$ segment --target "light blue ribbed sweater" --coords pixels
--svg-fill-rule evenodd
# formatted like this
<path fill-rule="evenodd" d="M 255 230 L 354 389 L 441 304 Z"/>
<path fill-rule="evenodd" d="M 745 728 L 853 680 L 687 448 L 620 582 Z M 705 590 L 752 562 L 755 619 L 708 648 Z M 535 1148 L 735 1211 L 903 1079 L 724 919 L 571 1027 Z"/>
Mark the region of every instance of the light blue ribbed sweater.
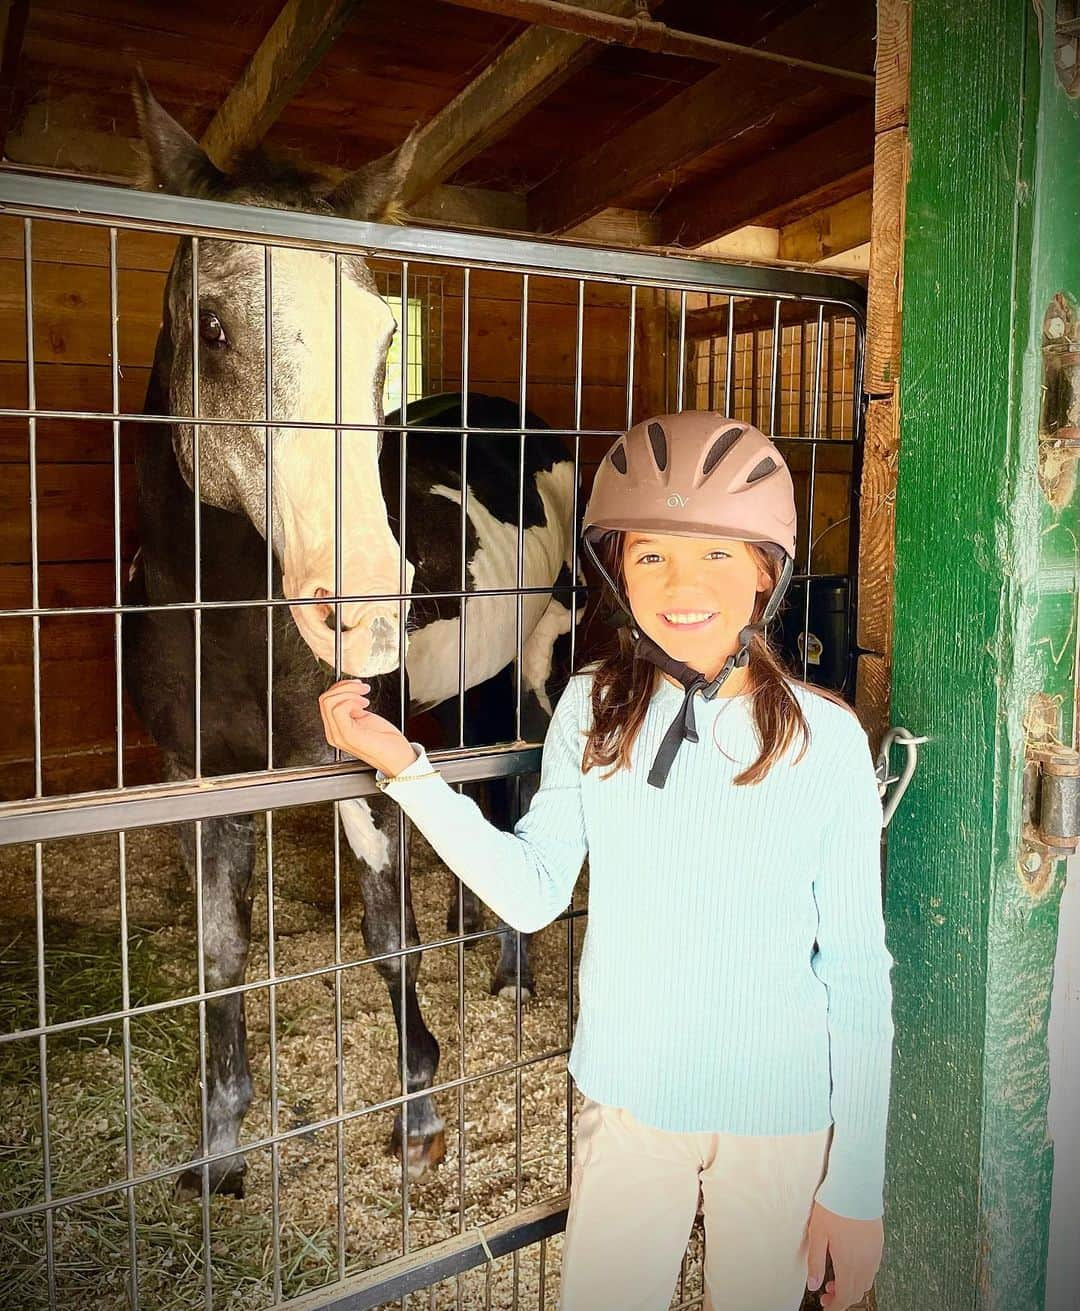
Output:
<path fill-rule="evenodd" d="M 892 1037 L 890 970 L 880 896 L 881 803 L 866 734 L 852 713 L 807 689 L 792 685 L 809 723 L 812 743 L 796 766 L 801 733 L 760 784 L 733 786 L 732 779 L 759 754 L 750 695 L 694 701 L 700 742 L 683 742 L 664 790 L 649 787 L 645 777 L 663 735 L 680 705 L 682 692 L 662 679 L 633 748 L 631 771 L 580 773 L 584 736 L 591 714 L 589 674 L 572 678 L 553 715 L 544 746 L 540 789 L 512 835 L 490 825 L 473 802 L 438 777 L 390 783 L 386 788 L 452 870 L 510 925 L 526 932 L 541 929 L 567 907 L 586 852 L 589 858 L 588 918 L 579 971 L 580 1008 L 568 1065 L 581 1092 L 598 1101 L 626 1107 L 644 1123 L 666 1130 L 761 1135 L 806 1133 L 834 1125 L 828 1167 L 816 1200 L 838 1214 L 858 1218 L 881 1216 Z M 398 778 L 432 769 L 424 754 Z"/>

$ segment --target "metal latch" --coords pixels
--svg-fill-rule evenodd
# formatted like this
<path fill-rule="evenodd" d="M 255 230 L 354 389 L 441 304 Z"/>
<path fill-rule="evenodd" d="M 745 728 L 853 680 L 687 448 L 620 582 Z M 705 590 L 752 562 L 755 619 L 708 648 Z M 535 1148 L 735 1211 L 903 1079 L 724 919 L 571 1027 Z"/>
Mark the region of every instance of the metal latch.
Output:
<path fill-rule="evenodd" d="M 887 827 L 914 774 L 917 763 L 917 745 L 930 740 L 925 736 L 914 736 L 905 727 L 893 726 L 888 729 L 884 735 L 878 752 L 875 771 L 878 781 L 879 796 L 883 799 L 883 828 Z M 906 748 L 905 762 L 899 775 L 889 775 L 890 753 L 894 743 Z M 896 785 L 886 798 L 887 789 L 891 783 Z"/>
<path fill-rule="evenodd" d="M 1026 752 L 1023 785 L 1023 814 L 1021 868 L 1025 879 L 1030 886 L 1047 878 L 1051 861 L 1065 857 L 1075 851 L 1080 840 L 1080 752 L 1064 745 L 1055 744 L 1029 744 Z"/>

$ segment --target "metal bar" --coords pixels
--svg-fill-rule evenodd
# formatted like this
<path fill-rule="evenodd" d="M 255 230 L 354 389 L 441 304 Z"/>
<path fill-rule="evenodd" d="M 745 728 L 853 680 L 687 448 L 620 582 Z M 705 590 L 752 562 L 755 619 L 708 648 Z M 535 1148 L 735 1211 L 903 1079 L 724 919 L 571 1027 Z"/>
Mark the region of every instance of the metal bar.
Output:
<path fill-rule="evenodd" d="M 334 526 L 333 530 L 334 554 L 333 604 L 334 624 L 334 681 L 341 679 L 341 652 L 342 634 L 340 597 L 343 590 L 342 571 L 342 502 L 343 498 L 342 471 L 342 379 L 343 373 L 341 355 L 341 256 L 336 251 L 333 258 L 334 278 L 334 412 L 335 418 L 334 439 Z M 335 747 L 335 759 L 340 759 L 340 749 Z"/>
<path fill-rule="evenodd" d="M 116 1190 L 116 1183 L 110 1182 L 78 1193 L 0 1212 L 0 1223 L 8 1219 L 53 1211 L 62 1206 L 74 1206 Z M 235 1147 L 220 1152 L 202 1154 L 157 1170 L 146 1172 L 130 1181 L 131 1185 L 140 1187 L 155 1180 L 173 1177 L 190 1169 L 207 1168 L 211 1163 L 228 1160 L 238 1155 Z M 419 1097 L 453 1091 L 460 1084 L 457 1079 L 409 1093 L 405 1099 L 397 1095 L 345 1113 L 343 1118 L 346 1123 L 400 1106 Z M 314 1135 L 333 1127 L 338 1117 L 332 1116 L 318 1121 L 307 1122 L 278 1134 L 279 1143 L 301 1136 Z M 513 1072 L 514 1066 L 512 1062 L 465 1077 L 464 1083 L 470 1084 L 501 1078 Z M 570 1048 L 564 1047 L 528 1058 L 522 1063 L 529 1066 L 568 1054 Z M 272 1145 L 269 1137 L 245 1141 L 243 1151 L 252 1153 Z M 422 950 L 431 950 L 431 944 L 427 944 Z M 283 976 L 278 982 L 286 982 Z"/>
<path fill-rule="evenodd" d="M 571 516 L 571 522 L 568 526 L 571 550 L 570 637 L 570 664 L 572 672 L 576 667 L 576 647 L 578 616 L 579 521 L 581 421 L 583 394 L 584 280 L 579 279 L 578 286 L 575 357 L 574 419 L 575 423 L 574 444 L 573 490 Z M 628 378 L 628 405 L 632 404 L 632 361 Z M 631 305 L 634 301 L 634 289 L 631 287 Z M 631 325 L 634 316 L 631 311 Z"/>
<path fill-rule="evenodd" d="M 274 523 L 273 446 L 274 442 L 272 353 L 273 341 L 272 247 L 264 247 L 264 416 L 265 482 L 266 602 L 272 601 L 274 588 L 273 577 L 274 554 L 273 547 Z M 273 686 L 274 660 L 273 607 L 268 603 L 265 609 L 266 627 L 266 747 L 267 769 L 273 769 L 273 739 L 274 707 Z"/>
<path fill-rule="evenodd" d="M 474 1228 L 461 1236 L 454 1236 L 425 1249 L 422 1262 L 419 1253 L 380 1265 L 374 1270 L 352 1277 L 343 1285 L 314 1291 L 284 1303 L 278 1311 L 367 1311 L 407 1297 L 411 1293 L 470 1269 L 488 1265 L 488 1256 Z M 484 1226 L 484 1236 L 493 1255 L 499 1257 L 536 1243 L 565 1228 L 569 1200 L 564 1196 L 531 1207 L 517 1215 Z"/>
<path fill-rule="evenodd" d="M 461 262 L 524 272 L 570 273 L 595 280 L 740 293 L 758 292 L 865 305 L 865 293 L 848 279 L 832 274 L 735 264 L 701 258 L 575 246 L 563 240 L 532 240 L 400 225 L 367 223 L 326 215 L 152 193 L 52 178 L 47 179 L 0 172 L 0 210 L 93 224 L 103 219 L 128 227 L 147 227 L 186 238 L 194 233 L 236 240 L 267 239 L 281 245 L 337 247 L 346 252 L 396 254 L 447 265 Z"/>
<path fill-rule="evenodd" d="M 192 474 L 194 498 L 194 600 L 193 613 L 194 635 L 194 775 L 197 780 L 202 774 L 201 744 L 202 657 L 201 556 L 200 437 L 199 413 L 200 409 L 199 293 L 198 272 L 199 250 L 199 238 L 195 235 L 191 240 L 191 341 L 192 349 L 193 467 Z"/>
<path fill-rule="evenodd" d="M 467 677 L 466 659 L 467 653 L 467 601 L 465 597 L 467 577 L 468 439 L 467 429 L 469 386 L 469 330 L 470 268 L 465 268 L 463 282 L 461 391 L 462 401 L 462 427 L 460 439 L 460 521 L 459 525 L 460 573 L 459 586 L 462 596 L 458 603 L 459 613 L 459 661 L 458 684 L 459 747 L 465 747 L 465 697 Z M 459 904 L 460 908 L 460 886 L 459 882 Z"/>
<path fill-rule="evenodd" d="M 112 423 L 113 523 L 114 604 L 117 608 L 114 617 L 114 658 L 115 680 L 114 692 L 116 747 L 116 787 L 124 787 L 122 644 L 121 529 L 121 510 L 119 421 L 114 418 Z M 117 231 L 113 226 L 108 232 L 109 242 L 110 363 L 112 408 L 115 415 L 119 410 L 118 313 Z"/>
<path fill-rule="evenodd" d="M 671 28 L 663 23 L 643 17 L 640 11 L 632 18 L 554 0 L 449 0 L 457 6 L 500 15 L 591 38 L 606 43 L 616 43 L 656 54 L 664 54 L 723 64 L 739 58 L 755 59 L 814 74 L 825 83 L 837 83 L 847 94 L 872 95 L 874 76 L 849 69 L 827 65 L 774 51 Z"/>
<path fill-rule="evenodd" d="M 202 838 L 202 820 L 195 820 L 195 886 L 197 981 L 197 1012 L 201 1149 L 201 1199 L 204 1272 L 204 1304 L 207 1311 L 213 1311 L 213 1285 L 211 1235 L 209 1204 L 210 1191 L 209 1178 L 209 1122 L 207 1076 L 207 1033 L 206 1016 L 205 939 Z"/>
<path fill-rule="evenodd" d="M 197 783 L 147 785 L 129 788 L 121 798 L 114 792 L 85 793 L 74 796 L 39 798 L 0 805 L 0 846 L 179 822 L 317 802 L 378 795 L 372 769 L 358 762 L 344 761 L 331 765 L 204 778 Z M 540 747 L 530 746 L 509 748 L 497 746 L 429 753 L 447 782 L 474 781 L 533 772 L 539 767 Z"/>
<path fill-rule="evenodd" d="M 676 388 L 676 410 L 681 412 L 684 406 L 685 368 L 686 324 L 686 293 L 685 289 L 680 292 L 678 327 L 677 369 Z"/>
<path fill-rule="evenodd" d="M 401 261 L 401 299 L 403 326 L 400 355 L 400 409 L 401 423 L 399 439 L 399 593 L 405 594 L 407 576 L 406 565 L 408 361 L 408 261 Z M 407 817 L 399 812 L 397 830 L 397 845 L 399 896 L 399 954 L 397 958 L 401 1029 L 399 1078 L 402 1098 L 408 1094 L 407 960 L 404 953 L 407 945 L 407 872 L 408 866 Z M 409 1222 L 410 1206 L 408 1164 L 409 1154 L 409 1109 L 407 1101 L 401 1105 L 402 1124 L 401 1143 L 401 1244 L 403 1256 L 409 1254 Z M 399 665 L 399 726 L 404 733 L 407 717 L 406 680 L 406 621 L 405 602 L 399 599 Z"/>
<path fill-rule="evenodd" d="M 34 851 L 35 924 L 36 977 L 39 1028 L 46 1024 L 43 855 L 41 841 L 36 841 Z M 36 402 L 35 359 L 33 317 L 33 269 L 32 221 L 27 217 L 23 222 L 24 266 L 24 307 L 26 340 L 28 405 L 33 408 Z M 49 1119 L 47 1038 L 43 1032 L 38 1039 L 39 1076 L 39 1105 L 41 1126 L 43 1189 L 46 1203 L 52 1200 L 51 1141 Z M 36 470 L 36 419 L 28 420 L 28 447 L 31 556 L 31 601 L 36 610 L 39 604 L 39 557 Z M 41 696 L 40 619 L 36 614 L 32 619 L 33 703 L 33 739 L 35 798 L 42 798 Z M 50 1311 L 57 1307 L 54 1214 L 51 1208 L 46 1214 L 45 1228 L 47 1279 Z"/>
<path fill-rule="evenodd" d="M 523 680 L 522 664 L 523 622 L 524 553 L 525 445 L 527 363 L 528 359 L 528 328 L 529 274 L 524 274 L 521 283 L 521 329 L 519 363 L 519 421 L 522 427 L 518 448 L 518 492 L 516 546 L 515 649 L 515 739 L 521 739 Z"/>
<path fill-rule="evenodd" d="M 343 972 L 339 967 L 333 974 L 335 1062 L 335 1109 L 338 1120 L 336 1126 L 336 1191 L 337 1275 L 339 1280 L 345 1278 L 346 1262 L 346 1240 L 344 1186 L 345 1176 L 345 1148 L 343 1116 L 344 1112 L 344 1058 L 341 987 Z M 342 966 L 341 903 L 341 829 L 340 802 L 335 801 L 332 806 L 333 816 L 333 942 L 335 966 Z"/>
<path fill-rule="evenodd" d="M 810 598 L 813 584 L 812 569 L 813 533 L 816 476 L 816 446 L 811 448 L 811 465 L 809 474 L 807 520 L 807 554 L 805 594 L 804 600 L 803 681 L 808 679 Z M 811 436 L 819 437 L 821 406 L 821 393 L 823 350 L 823 308 L 819 306 L 815 337 L 814 374 L 811 415 Z"/>
<path fill-rule="evenodd" d="M 134 1103 L 132 1089 L 132 1072 L 130 1016 L 125 1013 L 122 1023 L 122 1047 L 124 1098 L 124 1137 L 125 1181 L 129 1186 L 125 1189 L 128 1217 L 128 1244 L 130 1264 L 128 1291 L 131 1311 L 139 1311 L 138 1248 L 134 1190 L 129 1184 L 135 1174 L 134 1139 Z M 129 934 L 127 900 L 126 833 L 122 830 L 117 833 L 118 845 L 121 972 L 121 1005 L 125 1012 L 130 1009 Z"/>
<path fill-rule="evenodd" d="M 85 1028 L 121 1022 L 125 1015 L 134 1018 L 191 1005 L 204 996 L 207 1001 L 271 988 L 270 979 L 260 979 L 210 990 L 203 994 L 195 993 L 106 1013 L 0 1034 L 0 1046 L 12 1042 L 72 1033 Z M 272 981 L 275 986 L 331 977 L 335 970 L 349 970 L 363 966 L 375 965 L 400 955 L 436 949 L 457 942 L 456 936 L 407 947 L 403 954 L 399 949 L 345 962 L 340 965 L 329 964 L 277 977 Z M 501 930 L 496 928 L 479 930 L 464 935 L 466 942 L 500 935 Z M 562 912 L 557 918 L 580 917 L 584 911 Z M 222 1154 L 222 1158 L 236 1154 L 235 1149 Z"/>
<path fill-rule="evenodd" d="M 270 1066 L 270 1117 L 272 1244 L 271 1248 L 273 1295 L 275 1303 L 280 1302 L 282 1293 L 280 1229 L 280 1162 L 278 1104 L 276 1024 L 276 998 L 275 899 L 273 865 L 274 858 L 273 811 L 268 809 L 265 814 L 265 836 L 267 887 L 267 961 L 268 1043 Z"/>
<path fill-rule="evenodd" d="M 782 329 L 780 319 L 780 301 L 774 302 L 774 321 L 773 326 L 770 389 L 769 433 L 770 437 L 777 436 L 780 395 L 780 360 L 782 336 Z"/>
<path fill-rule="evenodd" d="M 240 610 L 245 608 L 288 607 L 326 604 L 321 598 L 293 598 L 253 599 L 230 601 L 202 601 L 197 607 L 203 611 L 218 609 Z M 60 615 L 99 615 L 116 613 L 118 608 L 112 605 L 95 606 L 18 608 L 0 609 L 0 618 L 46 617 Z M 477 597 L 517 596 L 519 588 L 505 587 L 463 591 L 424 592 L 424 600 L 459 600 L 466 596 Z M 168 603 L 123 607 L 123 614 L 136 614 L 160 612 L 194 610 L 197 606 L 192 602 L 174 602 Z M 345 602 L 364 602 L 411 599 L 408 594 L 375 593 L 371 594 L 347 594 L 340 599 Z M 802 439 L 782 435 L 784 441 L 791 445 L 811 446 L 830 439 L 821 439 L 817 442 L 809 438 Z M 550 587 L 536 586 L 519 589 L 524 596 L 550 593 Z"/>
<path fill-rule="evenodd" d="M 725 403 L 724 412 L 727 417 L 734 417 L 735 352 L 735 297 L 729 293 L 728 298 L 728 314 L 726 344 Z"/>
<path fill-rule="evenodd" d="M 628 338 L 626 402 L 626 428 L 628 429 L 633 425 L 634 402 L 634 385 L 636 338 L 636 300 L 637 286 L 632 284 L 630 290 Z"/>

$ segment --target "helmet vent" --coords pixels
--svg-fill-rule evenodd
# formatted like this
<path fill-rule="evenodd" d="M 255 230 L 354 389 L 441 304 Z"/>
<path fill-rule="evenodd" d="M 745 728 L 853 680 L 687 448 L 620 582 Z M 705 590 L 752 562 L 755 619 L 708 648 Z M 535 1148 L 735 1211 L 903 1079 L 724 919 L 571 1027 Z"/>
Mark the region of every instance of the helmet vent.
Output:
<path fill-rule="evenodd" d="M 626 452 L 624 446 L 620 443 L 611 450 L 609 458 L 612 464 L 620 474 L 626 475 L 628 466 Z"/>
<path fill-rule="evenodd" d="M 763 478 L 774 471 L 777 467 L 776 462 L 769 456 L 765 456 L 747 476 L 746 483 L 750 484 Z"/>
<path fill-rule="evenodd" d="M 710 449 L 703 463 L 701 477 L 707 477 L 744 433 L 746 428 L 734 428 L 721 435 Z"/>
<path fill-rule="evenodd" d="M 662 426 L 656 422 L 651 422 L 648 426 L 648 434 L 654 458 L 661 473 L 666 470 L 668 461 L 668 450 L 666 434 Z"/>

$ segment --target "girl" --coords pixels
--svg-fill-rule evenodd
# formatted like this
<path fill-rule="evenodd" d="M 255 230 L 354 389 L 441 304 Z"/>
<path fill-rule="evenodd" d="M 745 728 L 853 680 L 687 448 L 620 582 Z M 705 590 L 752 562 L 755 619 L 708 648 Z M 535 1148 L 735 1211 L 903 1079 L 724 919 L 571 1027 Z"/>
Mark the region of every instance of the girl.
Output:
<path fill-rule="evenodd" d="M 585 545 L 631 622 L 606 658 L 569 682 L 546 735 L 539 792 L 512 834 L 497 831 L 390 723 L 368 712 L 367 685 L 350 679 L 329 688 L 320 701 L 328 741 L 378 768 L 377 782 L 419 826 L 444 862 L 509 924 L 528 933 L 542 928 L 567 906 L 586 851 L 590 862 L 588 920 L 579 971 L 580 1009 L 568 1066 L 586 1102 L 578 1115 L 561 1280 L 560 1311 L 663 1311 L 668 1307 L 700 1197 L 705 1211 L 705 1311 L 796 1311 L 806 1286 L 821 1287 L 828 1250 L 835 1271 L 820 1300 L 829 1311 L 844 1311 L 870 1287 L 882 1254 L 882 1191 L 892 1035 L 890 969 L 881 911 L 879 849 L 882 811 L 866 734 L 843 700 L 786 675 L 764 639 L 792 573 L 797 520 L 791 475 L 778 449 L 759 430 L 713 413 L 683 412 L 634 426 L 615 443 L 598 470 L 584 521 Z"/>

